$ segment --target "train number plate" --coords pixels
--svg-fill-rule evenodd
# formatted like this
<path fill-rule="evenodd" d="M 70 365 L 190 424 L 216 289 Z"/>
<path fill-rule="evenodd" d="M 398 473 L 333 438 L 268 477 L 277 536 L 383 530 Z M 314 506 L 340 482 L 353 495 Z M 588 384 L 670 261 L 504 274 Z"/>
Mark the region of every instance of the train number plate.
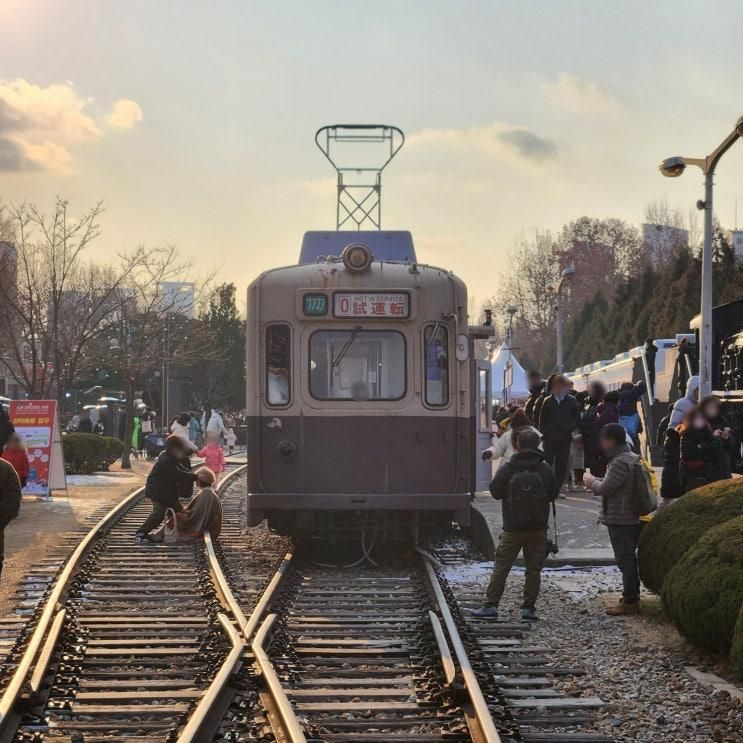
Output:
<path fill-rule="evenodd" d="M 403 292 L 366 292 L 360 293 L 336 292 L 333 297 L 334 316 L 344 318 L 382 318 L 405 319 L 410 316 L 410 298 L 408 294 Z"/>

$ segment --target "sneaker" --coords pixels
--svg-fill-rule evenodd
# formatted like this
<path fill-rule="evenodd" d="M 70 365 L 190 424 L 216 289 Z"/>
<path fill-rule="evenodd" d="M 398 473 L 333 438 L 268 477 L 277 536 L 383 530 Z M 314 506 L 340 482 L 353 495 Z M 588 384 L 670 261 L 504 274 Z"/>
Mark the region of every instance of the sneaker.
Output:
<path fill-rule="evenodd" d="M 149 541 L 148 539 L 148 535 L 147 535 L 143 533 L 136 533 L 134 539 L 135 541 L 140 543 L 144 543 Z"/>
<path fill-rule="evenodd" d="M 526 608 L 521 608 L 521 616 L 523 621 L 535 622 L 540 620 L 540 619 L 533 609 Z"/>
<path fill-rule="evenodd" d="M 627 603 L 622 599 L 618 605 L 610 608 L 606 609 L 605 613 L 610 616 L 638 615 L 640 613 L 639 602 Z"/>
<path fill-rule="evenodd" d="M 472 611 L 472 615 L 479 618 L 498 619 L 498 611 L 497 607 L 489 606 L 484 606 Z"/>

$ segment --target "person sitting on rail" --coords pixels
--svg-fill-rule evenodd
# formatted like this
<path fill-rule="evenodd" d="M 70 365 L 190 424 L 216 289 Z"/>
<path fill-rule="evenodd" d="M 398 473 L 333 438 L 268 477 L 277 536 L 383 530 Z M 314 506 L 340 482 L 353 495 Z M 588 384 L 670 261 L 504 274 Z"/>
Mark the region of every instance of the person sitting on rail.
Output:
<path fill-rule="evenodd" d="M 598 478 L 589 473 L 584 475 L 584 485 L 596 495 L 602 497 L 598 520 L 607 526 L 610 540 L 617 564 L 622 574 L 623 584 L 623 598 L 618 606 L 607 609 L 606 614 L 613 616 L 639 614 L 640 582 L 636 553 L 642 524 L 638 516 L 631 508 L 636 485 L 635 470 L 639 457 L 632 452 L 624 427 L 617 423 L 610 423 L 601 430 L 599 444 L 608 462 L 605 478 Z"/>
<path fill-rule="evenodd" d="M 18 516 L 22 497 L 20 481 L 13 465 L 0 458 L 0 574 L 2 570 L 4 558 L 4 530 L 9 523 Z"/>
<path fill-rule="evenodd" d="M 202 457 L 205 461 L 205 466 L 209 468 L 216 476 L 216 482 L 219 481 L 221 473 L 225 471 L 225 461 L 224 452 L 219 440 L 218 435 L 209 433 L 207 436 L 207 443 L 202 449 L 196 452 L 197 456 Z"/>
<path fill-rule="evenodd" d="M 20 480 L 22 488 L 26 486 L 27 479 L 29 474 L 30 468 L 29 460 L 21 437 L 17 434 L 12 434 L 6 443 L 5 448 L 1 456 L 4 460 L 10 463 L 14 468 Z"/>
<path fill-rule="evenodd" d="M 149 533 L 163 521 L 168 508 L 173 509 L 176 513 L 184 509 L 179 500 L 179 493 L 183 488 L 184 483 L 190 488 L 196 479 L 196 475 L 181 464 L 184 459 L 188 457 L 188 451 L 182 437 L 171 435 L 167 438 L 165 451 L 161 452 L 147 478 L 144 495 L 152 501 L 152 511 L 150 515 L 138 530 L 135 537 L 139 542 L 145 542 Z"/>
<path fill-rule="evenodd" d="M 536 622 L 539 618 L 534 611 L 541 583 L 541 572 L 547 553 L 547 534 L 550 506 L 558 494 L 560 483 L 539 449 L 540 437 L 535 431 L 527 430 L 520 433 L 516 441 L 517 450 L 510 461 L 499 468 L 490 486 L 491 493 L 496 500 L 501 500 L 503 528 L 496 551 L 493 572 L 486 594 L 486 601 L 484 606 L 472 613 L 479 618 L 498 618 L 498 607 L 505 588 L 507 578 L 519 554 L 523 550 L 526 572 L 521 613 L 523 620 Z"/>
<path fill-rule="evenodd" d="M 150 540 L 154 542 L 179 543 L 187 543 L 202 538 L 207 530 L 214 539 L 220 535 L 222 526 L 222 505 L 219 497 L 213 488 L 217 478 L 215 473 L 209 467 L 201 467 L 195 471 L 197 493 L 183 510 L 172 514 L 158 530 L 151 535 Z"/>

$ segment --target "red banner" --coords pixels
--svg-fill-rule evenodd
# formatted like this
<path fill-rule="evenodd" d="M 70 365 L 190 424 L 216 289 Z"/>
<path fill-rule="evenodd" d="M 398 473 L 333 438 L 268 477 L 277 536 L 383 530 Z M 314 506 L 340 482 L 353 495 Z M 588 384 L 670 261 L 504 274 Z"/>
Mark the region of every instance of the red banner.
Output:
<path fill-rule="evenodd" d="M 57 402 L 52 400 L 11 400 L 9 406 L 9 415 L 17 434 L 24 440 L 30 467 L 27 483 L 23 490 L 24 494 L 49 495 L 51 488 L 51 478 L 55 431 L 57 420 Z"/>

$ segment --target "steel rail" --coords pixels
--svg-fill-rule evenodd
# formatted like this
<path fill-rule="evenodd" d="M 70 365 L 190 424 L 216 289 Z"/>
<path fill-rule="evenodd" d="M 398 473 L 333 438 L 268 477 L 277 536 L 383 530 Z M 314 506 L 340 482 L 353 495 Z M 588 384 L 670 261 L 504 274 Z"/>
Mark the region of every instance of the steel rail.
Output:
<path fill-rule="evenodd" d="M 476 719 L 482 734 L 482 740 L 488 743 L 501 743 L 501 739 L 498 733 L 464 646 L 435 571 L 428 557 L 424 555 L 424 565 L 450 640 L 462 674 L 463 681 L 474 710 Z"/>
<path fill-rule="evenodd" d="M 251 649 L 255 659 L 267 683 L 271 697 L 276 707 L 288 739 L 292 743 L 306 743 L 306 738 L 301 726 L 298 721 L 293 708 L 285 692 L 270 660 L 264 649 L 264 645 L 267 635 L 276 619 L 277 614 L 270 614 L 257 631 L 251 645 Z"/>
<path fill-rule="evenodd" d="M 64 606 L 64 595 L 81 564 L 100 535 L 138 500 L 143 497 L 145 488 L 141 487 L 135 490 L 116 505 L 91 528 L 79 543 L 68 559 L 56 580 L 36 626 L 29 640 L 21 659 L 0 699 L 0 735 L 5 734 L 12 710 L 21 694 L 31 671 L 38 662 L 49 663 L 45 652 L 51 639 L 42 648 L 42 644 L 60 608 Z M 236 471 L 225 477 L 224 482 L 238 473 Z M 33 675 L 40 686 L 40 673 Z M 43 657 L 36 661 L 41 649 Z M 62 619 L 59 626 L 61 630 Z"/>
<path fill-rule="evenodd" d="M 34 670 L 30 683 L 30 689 L 32 694 L 37 694 L 40 688 L 52 657 L 66 616 L 66 609 L 60 609 L 57 613 L 55 617 Z"/>
<path fill-rule="evenodd" d="M 106 514 L 84 537 L 70 556 L 56 581 L 21 659 L 13 674 L 7 687 L 0 698 L 0 734 L 4 733 L 13 708 L 21 693 L 59 605 L 63 605 L 62 599 L 81 562 L 86 558 L 91 547 L 105 529 L 118 519 L 120 515 L 144 494 L 144 486 L 134 491 Z"/>
<path fill-rule="evenodd" d="M 191 743 L 200 740 L 199 736 L 210 712 L 216 703 L 233 674 L 239 666 L 246 647 L 243 637 L 234 627 L 231 622 L 225 614 L 219 612 L 218 617 L 224 631 L 231 643 L 232 647 L 220 668 L 189 718 L 188 722 L 177 738 L 177 743 Z"/>

